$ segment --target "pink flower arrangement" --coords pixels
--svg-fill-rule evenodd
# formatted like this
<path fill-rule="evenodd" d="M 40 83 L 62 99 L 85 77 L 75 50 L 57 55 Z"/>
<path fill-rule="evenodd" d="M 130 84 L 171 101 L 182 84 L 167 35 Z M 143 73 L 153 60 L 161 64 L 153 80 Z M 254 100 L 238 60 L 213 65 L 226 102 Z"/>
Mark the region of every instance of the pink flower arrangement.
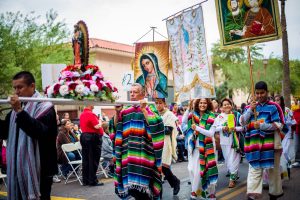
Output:
<path fill-rule="evenodd" d="M 118 91 L 116 87 L 114 87 L 112 83 L 107 80 L 105 81 L 103 75 L 100 70 L 98 66 L 92 65 L 88 65 L 84 67 L 86 71 L 82 72 L 76 66 L 70 65 L 61 71 L 57 84 L 56 83 L 51 86 L 47 86 L 45 90 L 45 94 L 49 97 L 60 98 L 69 98 L 77 100 L 98 100 L 103 101 L 107 100 L 114 101 L 116 95 L 112 94 Z"/>

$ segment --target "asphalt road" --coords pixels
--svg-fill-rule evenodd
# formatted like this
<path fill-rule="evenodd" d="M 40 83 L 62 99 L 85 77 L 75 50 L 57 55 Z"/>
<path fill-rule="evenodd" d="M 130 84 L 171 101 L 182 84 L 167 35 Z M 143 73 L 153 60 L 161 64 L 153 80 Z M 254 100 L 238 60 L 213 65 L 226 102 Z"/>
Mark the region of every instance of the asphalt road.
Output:
<path fill-rule="evenodd" d="M 113 179 L 108 179 L 102 178 L 101 180 L 106 184 L 103 186 L 92 187 L 86 186 L 82 186 L 77 182 L 69 183 L 64 185 L 64 182 L 58 183 L 54 183 L 52 189 L 53 200 L 73 200 L 77 199 L 100 200 L 118 200 L 117 196 L 114 194 L 114 190 Z M 219 175 L 217 187 L 217 199 L 222 200 L 230 199 L 231 200 L 237 200 L 246 199 L 246 180 L 247 176 L 248 164 L 245 162 L 240 165 L 239 175 L 240 179 L 238 180 L 235 188 L 231 189 L 228 188 L 229 179 L 226 175 L 227 171 L 224 165 L 219 165 Z M 163 199 L 168 200 L 188 200 L 190 196 L 191 188 L 187 181 L 189 181 L 187 167 L 187 162 L 183 162 L 181 163 L 177 163 L 172 165 L 172 170 L 175 175 L 181 180 L 181 190 L 177 196 L 173 196 L 173 190 L 166 181 L 163 185 Z M 292 176 L 291 180 L 283 183 L 285 195 L 279 200 L 287 200 L 300 199 L 300 168 L 293 168 L 292 171 Z M 0 199 L 6 199 L 5 187 L 2 186 L 0 194 Z M 268 194 L 268 190 L 263 190 L 263 200 L 269 199 Z"/>

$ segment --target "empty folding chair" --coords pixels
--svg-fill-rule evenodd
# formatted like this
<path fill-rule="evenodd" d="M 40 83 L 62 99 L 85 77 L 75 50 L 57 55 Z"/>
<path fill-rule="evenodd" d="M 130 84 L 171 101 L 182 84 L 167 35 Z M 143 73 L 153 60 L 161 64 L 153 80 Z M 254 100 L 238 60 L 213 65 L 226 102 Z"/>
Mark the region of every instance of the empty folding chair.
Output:
<path fill-rule="evenodd" d="M 67 178 L 66 176 L 65 184 L 69 182 L 73 182 L 78 180 L 81 185 L 82 185 L 81 176 L 82 162 L 82 158 L 79 146 L 74 143 L 70 143 L 68 144 L 64 144 L 62 145 L 62 149 L 68 161 L 68 164 L 71 166 L 72 172 L 68 174 Z M 75 152 L 79 154 L 80 159 L 76 160 L 70 161 L 67 155 L 68 152 Z M 74 180 L 69 181 L 70 176 L 74 174 L 76 177 L 76 179 Z"/>
<path fill-rule="evenodd" d="M 103 165 L 104 160 L 101 156 L 99 166 L 98 167 L 97 174 L 99 177 L 102 173 L 105 177 L 105 178 L 109 178 L 107 174 L 107 173 L 106 169 L 107 171 L 106 167 L 104 170 Z"/>

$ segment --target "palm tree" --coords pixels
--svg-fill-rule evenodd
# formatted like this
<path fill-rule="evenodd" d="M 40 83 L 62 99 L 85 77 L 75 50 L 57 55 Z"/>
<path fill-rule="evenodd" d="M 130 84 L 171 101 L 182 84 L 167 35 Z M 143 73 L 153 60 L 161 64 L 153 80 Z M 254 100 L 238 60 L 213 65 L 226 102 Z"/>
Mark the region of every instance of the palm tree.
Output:
<path fill-rule="evenodd" d="M 280 0 L 281 2 L 281 16 L 282 36 L 282 40 L 283 60 L 283 73 L 282 92 L 284 97 L 285 103 L 286 106 L 289 107 L 291 106 L 291 97 L 290 99 L 291 91 L 290 77 L 289 58 L 288 39 L 286 24 L 285 7 L 285 1 L 287 0 Z"/>

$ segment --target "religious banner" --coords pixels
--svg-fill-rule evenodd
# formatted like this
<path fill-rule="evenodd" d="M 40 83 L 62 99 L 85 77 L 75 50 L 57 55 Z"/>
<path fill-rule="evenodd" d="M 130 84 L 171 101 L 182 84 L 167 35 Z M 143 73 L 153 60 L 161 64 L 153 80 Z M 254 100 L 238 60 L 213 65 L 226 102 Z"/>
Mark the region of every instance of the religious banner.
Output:
<path fill-rule="evenodd" d="M 168 76 L 169 56 L 169 41 L 160 41 L 158 42 L 150 42 L 136 43 L 135 53 L 134 68 L 134 75 L 136 82 L 141 84 L 145 89 L 146 97 L 153 98 L 167 98 L 168 94 L 168 81 L 167 74 Z"/>
<path fill-rule="evenodd" d="M 281 38 L 281 30 L 279 13 L 278 8 L 278 0 L 215 0 L 220 36 L 221 46 L 225 47 L 247 45 L 274 40 Z"/>
<path fill-rule="evenodd" d="M 166 21 L 169 39 L 170 41 L 174 81 L 175 101 L 183 102 L 184 101 L 197 98 L 211 98 L 215 97 L 213 73 L 208 61 L 204 26 L 203 19 L 202 6 L 197 7 L 197 8 L 184 12 L 180 15 Z"/>

